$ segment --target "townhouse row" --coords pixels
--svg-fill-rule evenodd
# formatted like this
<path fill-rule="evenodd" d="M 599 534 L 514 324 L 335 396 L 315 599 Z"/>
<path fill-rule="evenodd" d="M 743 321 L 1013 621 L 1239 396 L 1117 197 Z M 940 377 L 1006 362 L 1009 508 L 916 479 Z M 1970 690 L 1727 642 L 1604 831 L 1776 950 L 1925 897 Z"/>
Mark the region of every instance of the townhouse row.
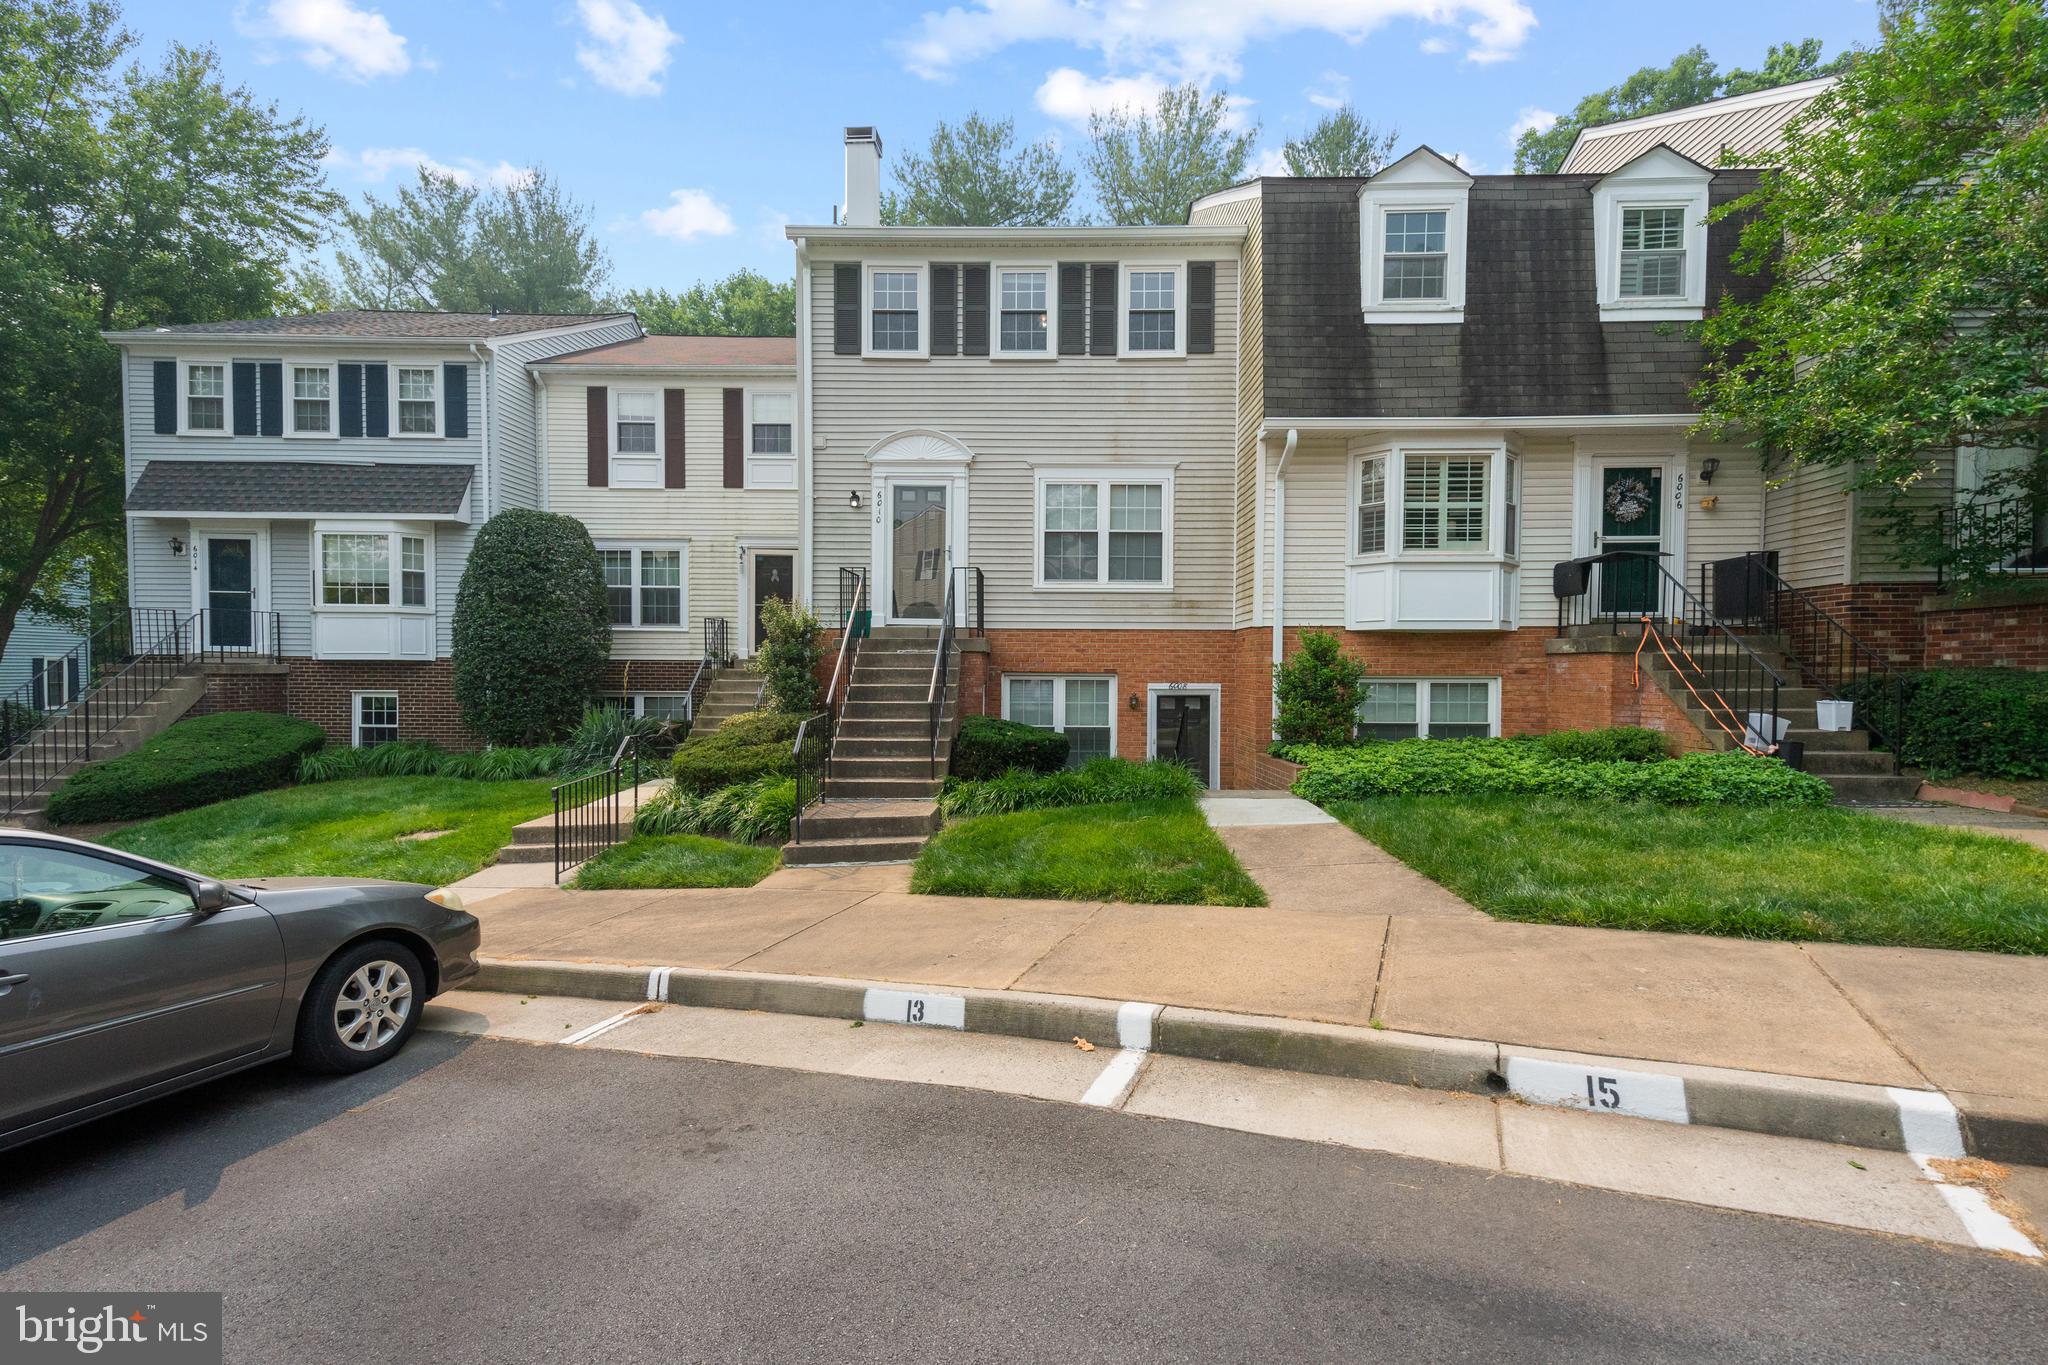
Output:
<path fill-rule="evenodd" d="M 1756 170 L 1709 168 L 1659 139 L 1595 172 L 1477 177 L 1422 147 L 1370 178 L 1262 178 L 1202 199 L 1177 227 L 889 228 L 879 223 L 880 137 L 847 129 L 846 207 L 833 223 L 791 227 L 798 308 L 795 338 L 647 337 L 632 318 L 352 312 L 111 334 L 125 356 L 131 605 L 203 613 L 207 644 L 243 657 L 219 675 L 210 704 L 288 709 L 357 744 L 398 737 L 466 743 L 449 688 L 450 616 L 476 527 L 505 507 L 539 507 L 583 520 L 601 551 L 614 616 L 610 692 L 644 714 L 676 714 L 707 651 L 754 652 L 762 601 L 796 598 L 836 630 L 859 591 L 876 624 L 933 626 L 945 612 L 980 644 L 962 658 L 962 706 L 1066 731 L 1077 754 L 1174 755 L 1221 788 L 1268 782 L 1273 670 L 1307 628 L 1334 630 L 1372 672 L 1359 724 L 1372 735 L 1460 736 L 1640 722 L 1703 742 L 1670 699 L 1632 678 L 1621 655 L 1558 649 L 1563 565 L 1623 549 L 1643 557 L 1588 569 L 1569 605 L 1589 618 L 1637 615 L 1669 579 L 1700 589 L 1706 565 L 1769 550 L 1798 587 L 1922 582 L 1912 567 L 1827 554 L 1815 526 L 1832 517 L 1844 537 L 1870 536 L 1825 477 L 1778 482 L 1758 451 L 1689 437 L 1702 354 L 1687 327 L 1719 299 L 1761 287 L 1729 269 L 1736 227 L 1706 217 L 1756 184 Z"/>

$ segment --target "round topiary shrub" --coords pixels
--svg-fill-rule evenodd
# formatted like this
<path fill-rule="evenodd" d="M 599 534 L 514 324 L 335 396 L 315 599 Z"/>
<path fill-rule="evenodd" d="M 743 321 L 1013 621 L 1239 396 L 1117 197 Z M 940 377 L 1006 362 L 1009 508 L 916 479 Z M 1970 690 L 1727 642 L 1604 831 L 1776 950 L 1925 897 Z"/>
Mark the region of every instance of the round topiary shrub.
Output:
<path fill-rule="evenodd" d="M 566 733 L 577 723 L 589 698 L 601 690 L 611 642 L 606 592 L 600 559 L 586 527 L 571 517 L 514 508 L 494 516 L 478 533 L 459 589 L 453 622 L 454 692 L 467 726 L 491 744 L 525 746 L 545 743 Z"/>
<path fill-rule="evenodd" d="M 998 777 L 1016 768 L 1036 774 L 1061 770 L 1068 761 L 1070 742 L 1064 734 L 990 716 L 970 716 L 963 721 L 952 745 L 949 775 L 962 780 L 982 780 Z"/>

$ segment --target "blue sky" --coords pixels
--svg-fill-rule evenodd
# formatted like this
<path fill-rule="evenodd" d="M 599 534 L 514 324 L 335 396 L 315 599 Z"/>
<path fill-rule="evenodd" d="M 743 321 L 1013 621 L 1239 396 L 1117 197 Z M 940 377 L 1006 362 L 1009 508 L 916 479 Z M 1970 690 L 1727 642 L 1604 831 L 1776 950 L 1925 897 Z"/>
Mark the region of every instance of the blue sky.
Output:
<path fill-rule="evenodd" d="M 876 124 L 890 153 L 923 142 L 934 122 L 970 112 L 1015 117 L 1022 135 L 1055 138 L 1072 154 L 1084 143 L 1087 111 L 1144 97 L 1161 83 L 1191 78 L 1233 92 L 1242 118 L 1262 125 L 1261 160 L 1274 170 L 1279 146 L 1345 97 L 1375 122 L 1398 125 L 1403 149 L 1424 140 L 1480 171 L 1509 170 L 1513 130 L 1698 42 L 1724 67 L 1758 63 L 1770 42 L 1819 36 L 1830 53 L 1876 38 L 1870 0 L 1718 0 L 1714 5 L 1473 0 L 967 0 L 956 3 L 708 4 L 668 0 L 303 0 L 127 0 L 127 21 L 151 56 L 170 40 L 216 45 L 233 80 L 326 126 L 334 146 L 331 183 L 351 196 L 393 190 L 422 158 L 483 180 L 542 163 L 592 209 L 621 286 L 682 286 L 747 265 L 779 278 L 791 270 L 783 223 L 825 221 L 841 193 L 841 127 Z"/>

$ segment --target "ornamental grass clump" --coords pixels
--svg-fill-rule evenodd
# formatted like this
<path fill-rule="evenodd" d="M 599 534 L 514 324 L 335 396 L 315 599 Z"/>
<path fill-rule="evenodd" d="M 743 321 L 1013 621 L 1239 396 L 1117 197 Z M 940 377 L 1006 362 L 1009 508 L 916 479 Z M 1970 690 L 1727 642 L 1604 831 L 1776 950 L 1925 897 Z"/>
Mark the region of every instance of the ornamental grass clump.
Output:
<path fill-rule="evenodd" d="M 983 781 L 950 782 L 937 801 L 941 814 L 948 819 L 1038 809 L 1144 801 L 1192 800 L 1203 790 L 1199 781 L 1186 766 L 1163 759 L 1140 763 L 1118 758 L 1100 758 L 1076 769 L 1040 775 L 1016 770 Z"/>

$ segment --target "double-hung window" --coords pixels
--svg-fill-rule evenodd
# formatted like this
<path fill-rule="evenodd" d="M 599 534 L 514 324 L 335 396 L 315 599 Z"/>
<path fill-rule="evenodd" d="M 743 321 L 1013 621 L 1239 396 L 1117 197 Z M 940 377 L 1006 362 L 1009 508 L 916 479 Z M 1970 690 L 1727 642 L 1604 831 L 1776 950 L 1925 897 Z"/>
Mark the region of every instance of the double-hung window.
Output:
<path fill-rule="evenodd" d="M 663 463 L 660 452 L 661 397 L 657 390 L 614 389 L 612 393 L 612 438 L 611 485 L 617 487 L 659 488 L 663 483 Z"/>
<path fill-rule="evenodd" d="M 678 629 L 684 625 L 685 554 L 682 546 L 636 546 L 600 545 L 599 552 L 604 575 L 610 623 L 617 629 Z"/>
<path fill-rule="evenodd" d="M 613 694 L 600 698 L 599 704 L 621 710 L 633 716 L 672 722 L 690 719 L 690 697 L 683 693 L 642 693 L 638 694 Z"/>
<path fill-rule="evenodd" d="M 1181 354 L 1179 269 L 1175 267 L 1141 266 L 1128 268 L 1125 273 L 1126 354 L 1136 356 L 1171 356 Z"/>
<path fill-rule="evenodd" d="M 1674 206 L 1622 208 L 1619 265 L 1619 293 L 1622 298 L 1637 299 L 1684 298 L 1686 291 L 1685 208 Z"/>
<path fill-rule="evenodd" d="M 1390 740 L 1418 738 L 1442 739 L 1487 737 L 1496 733 L 1493 699 L 1497 681 L 1488 679 L 1393 680 L 1369 679 L 1361 685 L 1354 730 L 1359 738 Z"/>
<path fill-rule="evenodd" d="M 796 464 L 794 456 L 795 397 L 789 390 L 750 390 L 746 393 L 749 411 L 745 484 L 748 488 L 794 488 L 796 483 Z"/>
<path fill-rule="evenodd" d="M 1403 549 L 1407 551 L 1459 550 L 1484 551 L 1487 547 L 1488 471 L 1492 458 L 1490 454 L 1423 454 L 1411 452 L 1405 455 L 1403 483 Z"/>
<path fill-rule="evenodd" d="M 1140 479 L 1116 475 L 1080 477 L 1061 474 L 1042 477 L 1039 496 L 1040 584 L 1104 584 L 1155 587 L 1170 586 L 1170 535 L 1172 484 L 1167 478 Z"/>
<path fill-rule="evenodd" d="M 924 354 L 922 319 L 923 313 L 923 271 L 921 267 L 872 269 L 869 274 L 870 304 L 869 354 L 919 356 Z"/>
<path fill-rule="evenodd" d="M 1093 759 L 1114 754 L 1114 679 L 1109 677 L 1031 677 L 1009 676 L 1004 679 L 1004 714 L 1008 720 L 1066 734 L 1070 742 L 1068 765 L 1077 767 Z"/>
<path fill-rule="evenodd" d="M 1384 244 L 1382 256 L 1382 299 L 1389 301 L 1444 300 L 1447 296 L 1447 211 L 1441 209 L 1388 211 L 1384 216 Z"/>
<path fill-rule="evenodd" d="M 400 365 L 395 367 L 392 383 L 395 407 L 394 433 L 404 436 L 431 436 L 440 433 L 438 367 L 431 365 Z"/>
<path fill-rule="evenodd" d="M 294 435 L 331 435 L 334 429 L 333 416 L 333 368 L 325 365 L 294 365 L 292 369 L 291 430 Z"/>
<path fill-rule="evenodd" d="M 226 415 L 227 367 L 224 363 L 199 363 L 186 365 L 185 431 L 225 434 L 227 429 Z"/>
<path fill-rule="evenodd" d="M 381 607 L 426 608 L 429 603 L 429 541 L 426 536 L 379 530 L 321 530 L 319 534 L 319 604 L 324 607 Z"/>
<path fill-rule="evenodd" d="M 399 737 L 399 698 L 396 692 L 354 692 L 352 696 L 352 742 L 357 748 L 398 741 Z"/>
<path fill-rule="evenodd" d="M 1361 463 L 1358 489 L 1356 551 L 1360 555 L 1372 555 L 1384 553 L 1387 547 L 1387 456 L 1380 455 L 1365 458 Z"/>
<path fill-rule="evenodd" d="M 1046 269 L 998 269 L 998 310 L 997 353 L 1006 356 L 1045 356 L 1050 354 L 1050 322 L 1051 272 Z"/>

